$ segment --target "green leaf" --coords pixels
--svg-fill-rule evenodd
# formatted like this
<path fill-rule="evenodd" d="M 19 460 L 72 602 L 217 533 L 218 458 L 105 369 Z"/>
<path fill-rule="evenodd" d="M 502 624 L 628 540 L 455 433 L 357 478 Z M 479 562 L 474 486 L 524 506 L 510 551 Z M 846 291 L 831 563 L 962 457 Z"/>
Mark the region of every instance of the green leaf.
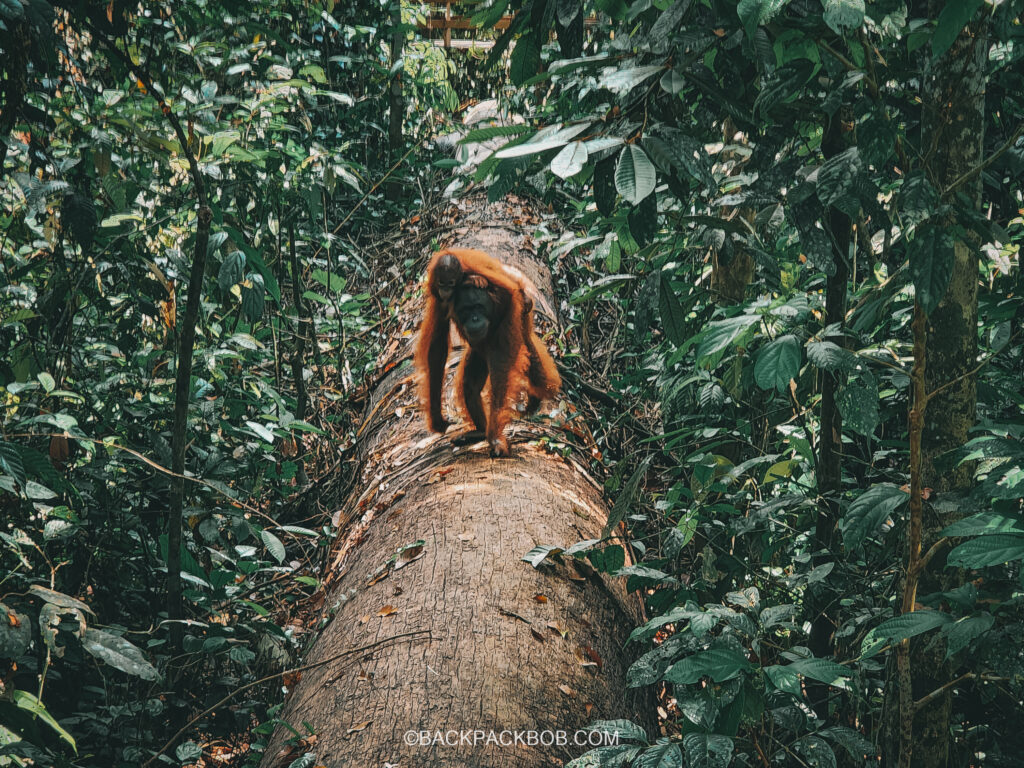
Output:
<path fill-rule="evenodd" d="M 1004 533 L 1018 533 L 1024 535 L 1024 519 L 1014 516 L 1005 516 L 991 512 L 985 512 L 957 521 L 943 529 L 940 536 L 945 537 L 960 537 L 997 534 Z"/>
<path fill-rule="evenodd" d="M 989 630 L 994 624 L 995 620 L 993 616 L 985 611 L 971 616 L 965 617 L 943 628 L 943 633 L 946 637 L 947 645 L 946 655 L 947 659 L 967 646 L 975 639 Z"/>
<path fill-rule="evenodd" d="M 248 322 L 253 323 L 257 321 L 263 316 L 265 305 L 265 297 L 266 293 L 262 276 L 257 274 L 250 274 L 247 283 L 241 286 L 242 302 L 242 310 Z"/>
<path fill-rule="evenodd" d="M 835 755 L 830 746 L 826 741 L 814 734 L 809 734 L 795 742 L 794 747 L 801 756 L 805 765 L 809 768 L 837 768 L 837 763 Z"/>
<path fill-rule="evenodd" d="M 588 158 L 588 151 L 582 142 L 574 141 L 566 145 L 552 160 L 550 168 L 553 173 L 561 178 L 566 179 L 580 172 L 586 165 Z"/>
<path fill-rule="evenodd" d="M 754 31 L 757 26 L 762 26 L 770 22 L 791 0 L 740 0 L 737 10 L 738 15 L 749 37 L 753 38 Z"/>
<path fill-rule="evenodd" d="M 808 360 L 820 369 L 831 372 L 850 371 L 856 366 L 856 359 L 853 353 L 829 341 L 809 341 L 806 346 Z"/>
<path fill-rule="evenodd" d="M 599 87 L 605 88 L 617 94 L 622 95 L 628 94 L 631 90 L 656 74 L 664 71 L 664 67 L 660 65 L 651 65 L 614 70 L 603 76 L 598 83 Z"/>
<path fill-rule="evenodd" d="M 879 402 L 877 388 L 871 388 L 852 385 L 848 385 L 840 388 L 836 398 L 837 406 L 842 416 L 845 426 L 859 434 L 870 437 L 879 423 Z"/>
<path fill-rule="evenodd" d="M 711 322 L 705 330 L 698 335 L 700 342 L 696 352 L 696 356 L 698 364 L 705 362 L 708 358 L 724 350 L 738 340 L 745 339 L 747 332 L 761 320 L 758 315 L 741 314 L 737 316 L 718 321 Z"/>
<path fill-rule="evenodd" d="M 153 681 L 159 678 L 158 672 L 149 662 L 141 650 L 123 638 L 94 628 L 89 626 L 86 630 L 82 643 L 85 650 L 95 657 L 120 670 L 143 679 Z"/>
<path fill-rule="evenodd" d="M 606 538 L 633 507 L 639 486 L 646 473 L 650 459 L 646 457 L 639 465 L 625 484 L 620 490 L 601 536 Z"/>
<path fill-rule="evenodd" d="M 943 55 L 952 45 L 960 33 L 983 4 L 983 0 L 946 0 L 937 22 L 935 31 L 932 38 L 932 56 L 936 59 Z"/>
<path fill-rule="evenodd" d="M 844 197 L 856 193 L 857 181 L 862 169 L 858 148 L 854 146 L 827 160 L 818 171 L 817 182 L 817 196 L 824 206 L 836 205 Z"/>
<path fill-rule="evenodd" d="M 60 736 L 60 738 L 70 745 L 77 754 L 77 748 L 75 740 L 71 734 L 63 728 L 49 712 L 43 703 L 34 695 L 27 691 L 15 689 L 12 694 L 12 699 L 19 708 L 31 714 L 32 717 L 41 720 Z"/>
<path fill-rule="evenodd" d="M 817 731 L 817 735 L 824 737 L 843 747 L 855 761 L 860 762 L 868 758 L 875 757 L 878 751 L 874 744 L 858 732 L 845 726 L 834 726 Z"/>
<path fill-rule="evenodd" d="M 824 8 L 823 20 L 837 34 L 843 35 L 844 30 L 856 30 L 864 23 L 865 13 L 865 0 L 822 0 Z"/>
<path fill-rule="evenodd" d="M 538 568 L 544 560 L 550 557 L 555 559 L 564 552 L 563 548 L 553 545 L 540 545 L 532 549 L 525 555 L 521 559 L 526 562 L 530 563 L 534 568 Z"/>
<path fill-rule="evenodd" d="M 734 746 L 732 739 L 724 735 L 699 732 L 687 733 L 683 738 L 683 742 L 686 754 L 688 768 L 728 768 L 730 763 Z"/>
<path fill-rule="evenodd" d="M 263 530 L 261 533 L 261 538 L 269 553 L 279 564 L 284 562 L 286 551 L 284 546 L 280 539 L 268 530 Z"/>
<path fill-rule="evenodd" d="M 841 523 L 844 543 L 849 550 L 860 547 L 866 538 L 876 532 L 886 520 L 892 517 L 897 509 L 909 501 L 909 495 L 893 484 L 876 484 L 855 499 L 843 516 Z"/>
<path fill-rule="evenodd" d="M 218 285 L 222 291 L 227 292 L 236 284 L 242 280 L 246 259 L 245 255 L 241 250 L 236 250 L 229 253 L 225 258 L 221 265 L 218 275 Z"/>
<path fill-rule="evenodd" d="M 933 610 L 920 610 L 898 616 L 888 620 L 870 631 L 862 641 L 861 650 L 862 660 L 876 655 L 884 645 L 891 645 L 927 632 L 951 622 L 953 618 L 947 614 Z"/>
<path fill-rule="evenodd" d="M 787 670 L 819 682 L 842 689 L 848 689 L 846 679 L 852 676 L 849 669 L 831 660 L 819 658 L 808 658 L 798 660 L 786 666 Z"/>
<path fill-rule="evenodd" d="M 613 735 L 620 740 L 636 741 L 644 744 L 648 743 L 645 730 L 628 719 L 618 719 L 616 720 L 597 720 L 584 729 L 589 732 Z"/>
<path fill-rule="evenodd" d="M 975 569 L 1004 563 L 1024 558 L 1024 535 L 1004 534 L 994 534 L 973 539 L 958 546 L 951 551 L 947 559 L 947 565 L 954 567 L 961 567 Z"/>
<path fill-rule="evenodd" d="M 253 421 L 248 420 L 244 423 L 251 429 L 262 439 L 266 442 L 272 444 L 275 442 L 275 436 L 273 432 L 263 425 Z"/>
<path fill-rule="evenodd" d="M 802 357 L 801 346 L 797 338 L 792 335 L 785 335 L 769 343 L 759 352 L 754 369 L 754 378 L 759 387 L 766 390 L 774 389 L 779 392 L 784 392 L 788 386 L 790 381 L 798 376 Z"/>
<path fill-rule="evenodd" d="M 517 85 L 521 85 L 538 73 L 540 69 L 541 59 L 540 47 L 534 34 L 530 33 L 522 36 L 518 39 L 510 58 L 509 73 L 513 83 Z"/>
<path fill-rule="evenodd" d="M 29 649 L 33 638 L 32 623 L 28 616 L 0 602 L 0 658 L 12 660 L 17 660 Z"/>
<path fill-rule="evenodd" d="M 693 655 L 674 664 L 665 672 L 664 679 L 668 682 L 679 684 L 690 684 L 698 682 L 702 677 L 710 677 L 715 683 L 721 683 L 736 677 L 743 671 L 751 668 L 750 663 L 740 651 L 733 648 L 717 647 Z"/>
<path fill-rule="evenodd" d="M 595 0 L 595 6 L 613 19 L 620 20 L 624 18 L 628 11 L 628 7 L 624 0 Z"/>
<path fill-rule="evenodd" d="M 0 468 L 7 474 L 14 478 L 23 489 L 27 481 L 20 452 L 18 448 L 15 444 L 4 441 L 0 441 Z"/>
<path fill-rule="evenodd" d="M 944 228 L 934 225 L 925 225 L 918 228 L 914 239 L 908 243 L 910 270 L 915 289 L 916 299 L 927 317 L 943 298 L 947 290 L 954 263 L 954 245 L 951 237 Z"/>
<path fill-rule="evenodd" d="M 939 206 L 939 195 L 923 171 L 916 171 L 908 176 L 900 189 L 898 200 L 898 208 L 902 219 L 909 225 L 916 225 L 933 215 Z"/>
<path fill-rule="evenodd" d="M 483 128 L 478 128 L 471 130 L 463 137 L 457 143 L 461 145 L 483 142 L 493 138 L 518 136 L 532 130 L 530 124 L 524 124 L 488 126 Z"/>
<path fill-rule="evenodd" d="M 645 750 L 635 762 L 636 768 L 683 768 L 682 753 L 678 744 L 670 741 L 667 737 L 663 737 L 654 745 Z"/>
<path fill-rule="evenodd" d="M 653 165 L 648 157 L 641 148 L 634 144 L 630 144 L 625 147 L 620 154 L 618 164 L 615 171 L 615 186 L 621 196 L 630 203 L 636 205 L 654 190 L 656 182 L 656 173 Z"/>
<path fill-rule="evenodd" d="M 660 280 L 659 297 L 659 306 L 662 325 L 668 339 L 677 346 L 682 346 L 686 339 L 686 314 L 680 302 L 667 277 L 663 273 Z"/>

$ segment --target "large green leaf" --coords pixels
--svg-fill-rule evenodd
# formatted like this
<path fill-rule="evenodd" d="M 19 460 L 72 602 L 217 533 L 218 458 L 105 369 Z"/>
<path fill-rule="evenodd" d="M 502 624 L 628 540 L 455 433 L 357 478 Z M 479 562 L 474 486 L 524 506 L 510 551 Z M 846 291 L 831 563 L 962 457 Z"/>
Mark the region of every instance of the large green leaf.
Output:
<path fill-rule="evenodd" d="M 845 426 L 856 433 L 866 436 L 871 436 L 879 423 L 879 403 L 877 387 L 852 385 L 840 387 L 836 400 L 837 406 L 842 416 Z"/>
<path fill-rule="evenodd" d="M 909 495 L 894 484 L 878 484 L 873 486 L 854 500 L 844 515 L 841 522 L 844 544 L 849 549 L 860 547 L 865 539 L 876 532 L 886 520 L 893 516 L 896 510 L 909 500 Z"/>
<path fill-rule="evenodd" d="M 943 630 L 947 643 L 946 655 L 947 659 L 964 648 L 972 641 L 989 630 L 994 624 L 995 620 L 993 616 L 985 611 L 974 615 L 965 617 L 954 623 L 945 626 Z"/>
<path fill-rule="evenodd" d="M 721 683 L 736 677 L 742 672 L 751 668 L 750 662 L 738 649 L 725 647 L 717 647 L 692 655 L 672 665 L 665 674 L 664 679 L 668 682 L 679 684 L 690 684 L 698 682 L 702 677 L 710 677 L 715 683 Z"/>
<path fill-rule="evenodd" d="M 218 275 L 218 285 L 222 291 L 226 292 L 242 280 L 246 259 L 245 254 L 239 250 L 234 250 L 225 257 L 221 265 Z"/>
<path fill-rule="evenodd" d="M 573 176 L 581 171 L 586 165 L 588 158 L 588 152 L 583 142 L 576 141 L 566 144 L 552 160 L 550 167 L 553 173 L 563 179 Z"/>
<path fill-rule="evenodd" d="M 790 380 L 796 378 L 799 374 L 802 355 L 801 346 L 797 338 L 792 335 L 785 335 L 769 343 L 759 352 L 754 369 L 754 378 L 759 387 L 766 390 L 774 389 L 782 393 L 788 387 Z"/>
<path fill-rule="evenodd" d="M 925 315 L 929 315 L 940 302 L 947 291 L 954 262 L 954 247 L 952 238 L 944 228 L 936 225 L 927 224 L 917 229 L 914 239 L 908 243 L 910 270 L 915 288 L 916 298 Z"/>
<path fill-rule="evenodd" d="M 660 281 L 659 296 L 659 306 L 662 325 L 668 339 L 677 346 L 681 346 L 686 341 L 686 314 L 668 278 L 663 274 Z"/>
<path fill-rule="evenodd" d="M 757 26 L 764 25 L 771 21 L 785 6 L 789 4 L 790 0 L 740 0 L 737 9 L 738 15 L 749 37 L 753 37 L 754 30 Z"/>
<path fill-rule="evenodd" d="M 938 18 L 935 31 L 932 38 L 932 56 L 937 59 L 951 47 L 956 38 L 978 10 L 983 4 L 983 0 L 947 0 Z"/>
<path fill-rule="evenodd" d="M 696 353 L 697 363 L 702 363 L 712 356 L 724 350 L 738 340 L 746 337 L 746 333 L 752 329 L 760 320 L 760 316 L 755 315 L 742 314 L 734 317 L 712 322 L 698 337 L 699 343 Z"/>
<path fill-rule="evenodd" d="M 921 610 L 897 616 L 884 622 L 869 632 L 862 641 L 861 652 L 862 658 L 868 658 L 874 656 L 886 645 L 891 645 L 927 632 L 951 622 L 953 618 L 947 614 L 934 610 Z"/>
<path fill-rule="evenodd" d="M 664 71 L 664 66 L 658 65 L 656 66 L 644 66 L 621 69 L 612 69 L 600 79 L 599 86 L 610 90 L 621 95 L 627 94 L 635 87 L 654 75 Z"/>
<path fill-rule="evenodd" d="M 636 768 L 682 768 L 683 764 L 682 753 L 678 744 L 664 736 L 654 745 L 645 750 L 636 761 Z"/>
<path fill-rule="evenodd" d="M 726 768 L 730 764 L 734 746 L 732 739 L 725 735 L 699 732 L 687 733 L 683 738 L 683 742 L 686 754 L 688 768 Z"/>
<path fill-rule="evenodd" d="M 511 55 L 509 65 L 509 74 L 514 84 L 520 85 L 536 75 L 540 69 L 541 59 L 541 50 L 534 33 L 530 33 L 522 36 L 517 40 L 516 45 Z"/>
<path fill-rule="evenodd" d="M 1000 564 L 1024 558 L 1024 535 L 1006 534 L 995 534 L 980 537 L 970 540 L 954 548 L 950 553 L 947 559 L 947 564 L 952 567 L 979 568 Z"/>
<path fill-rule="evenodd" d="M 843 197 L 854 194 L 857 187 L 857 179 L 862 169 L 858 147 L 852 147 L 827 160 L 819 170 L 817 181 L 817 195 L 822 204 L 828 206 L 838 204 Z"/>
<path fill-rule="evenodd" d="M 808 360 L 820 369 L 831 372 L 848 371 L 854 368 L 856 364 L 856 359 L 852 352 L 839 346 L 833 342 L 827 341 L 809 341 L 806 346 Z"/>
<path fill-rule="evenodd" d="M 615 173 L 615 185 L 617 190 L 622 197 L 634 206 L 655 190 L 656 174 L 655 168 L 646 154 L 641 148 L 634 144 L 630 144 L 625 147 L 620 154 Z"/>
<path fill-rule="evenodd" d="M 62 740 L 69 744 L 77 754 L 77 748 L 75 739 L 67 730 L 62 727 L 39 699 L 33 694 L 27 691 L 15 689 L 12 694 L 12 699 L 18 708 L 30 713 L 33 718 L 43 722 L 59 735 Z M 0 733 L 2 733 L 2 726 L 0 726 Z"/>
<path fill-rule="evenodd" d="M 836 34 L 842 34 L 847 30 L 851 31 L 857 29 L 864 23 L 865 13 L 865 0 L 822 0 L 824 8 L 823 20 Z"/>
<path fill-rule="evenodd" d="M 157 680 L 159 676 L 158 672 L 146 658 L 141 650 L 123 638 L 94 628 L 89 626 L 86 630 L 82 643 L 85 650 L 95 657 L 122 671 L 146 680 Z"/>

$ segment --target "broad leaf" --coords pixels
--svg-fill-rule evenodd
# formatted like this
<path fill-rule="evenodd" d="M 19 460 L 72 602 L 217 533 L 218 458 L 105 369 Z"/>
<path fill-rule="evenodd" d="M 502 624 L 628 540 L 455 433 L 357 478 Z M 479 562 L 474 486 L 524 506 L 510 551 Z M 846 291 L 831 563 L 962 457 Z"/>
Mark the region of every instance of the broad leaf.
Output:
<path fill-rule="evenodd" d="M 873 486 L 854 500 L 844 515 L 841 522 L 844 544 L 849 549 L 854 549 L 862 545 L 865 539 L 876 532 L 886 520 L 892 517 L 897 509 L 909 500 L 909 495 L 893 484 L 878 484 Z"/>
<path fill-rule="evenodd" d="M 938 305 L 947 291 L 954 262 L 954 247 L 952 238 L 944 228 L 934 225 L 926 225 L 917 229 L 914 239 L 908 243 L 910 269 L 915 289 L 916 299 L 927 317 Z"/>
<path fill-rule="evenodd" d="M 724 682 L 738 676 L 743 671 L 750 669 L 750 663 L 740 651 L 733 648 L 717 647 L 688 657 L 672 665 L 665 674 L 664 679 L 668 682 L 679 684 L 690 684 L 698 682 L 702 677 L 709 677 L 716 683 Z"/>
<path fill-rule="evenodd" d="M 968 541 L 958 546 L 951 551 L 947 559 L 947 564 L 952 567 L 956 566 L 973 569 L 996 565 L 1024 558 L 1024 535 L 1004 534 L 996 534 L 976 538 Z"/>
<path fill-rule="evenodd" d="M 933 610 L 920 610 L 898 616 L 888 620 L 870 631 L 862 641 L 861 650 L 862 658 L 869 658 L 875 655 L 886 645 L 892 645 L 927 632 L 951 622 L 953 618 L 947 614 Z"/>
<path fill-rule="evenodd" d="M 732 739 L 725 735 L 695 732 L 684 735 L 683 740 L 688 768 L 727 768 L 731 761 L 734 746 Z"/>
<path fill-rule="evenodd" d="M 149 662 L 141 650 L 123 638 L 94 628 L 88 627 L 82 642 L 84 648 L 93 656 L 122 671 L 146 680 L 156 680 L 160 677 L 156 670 Z"/>
<path fill-rule="evenodd" d="M 550 168 L 553 173 L 561 178 L 568 178 L 580 172 L 586 165 L 588 158 L 588 152 L 583 142 L 575 141 L 568 144 L 553 158 Z"/>
<path fill-rule="evenodd" d="M 864 23 L 865 11 L 865 0 L 823 0 L 824 12 L 823 18 L 826 24 L 835 32 L 841 35 L 846 30 L 854 30 L 858 28 Z"/>
<path fill-rule="evenodd" d="M 615 171 L 615 185 L 617 190 L 622 197 L 634 206 L 655 190 L 656 174 L 653 164 L 641 148 L 634 144 L 629 144 L 620 152 L 618 164 Z"/>
<path fill-rule="evenodd" d="M 766 390 L 774 389 L 782 393 L 788 387 L 790 380 L 796 378 L 799 374 L 801 359 L 801 345 L 795 336 L 785 335 L 769 343 L 759 352 L 754 369 L 754 378 L 759 387 Z"/>
<path fill-rule="evenodd" d="M 241 250 L 236 250 L 229 253 L 224 259 L 221 265 L 218 275 L 218 285 L 222 291 L 226 292 L 242 280 L 246 259 L 245 255 Z"/>

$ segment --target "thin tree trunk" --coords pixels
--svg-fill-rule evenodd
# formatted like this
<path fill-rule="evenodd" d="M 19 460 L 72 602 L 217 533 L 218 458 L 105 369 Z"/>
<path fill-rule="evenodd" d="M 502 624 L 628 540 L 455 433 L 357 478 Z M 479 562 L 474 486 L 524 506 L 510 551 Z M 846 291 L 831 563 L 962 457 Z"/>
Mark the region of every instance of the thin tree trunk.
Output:
<path fill-rule="evenodd" d="M 397 765 L 487 768 L 558 765 L 588 749 L 573 743 L 575 731 L 594 720 L 628 717 L 650 730 L 654 723 L 652 703 L 642 691 L 622 694 L 628 660 L 622 649 L 638 620 L 638 604 L 624 593 L 622 582 L 549 558 L 538 569 L 521 559 L 535 546 L 568 546 L 582 539 L 599 538 L 608 515 L 597 484 L 583 473 L 581 465 L 525 441 L 546 434 L 559 437 L 551 425 L 512 423 L 513 458 L 491 460 L 482 446 L 453 450 L 450 436 L 430 437 L 416 408 L 412 370 L 399 365 L 374 391 L 360 435 L 361 482 L 336 515 L 339 528 L 338 550 L 325 577 L 334 614 L 305 661 L 314 663 L 349 648 L 411 632 L 422 634 L 307 672 L 283 710 L 283 719 L 304 734 L 304 722 L 315 728 L 317 762 L 335 767 Z M 481 208 L 458 246 L 482 248 L 509 262 L 528 248 L 513 226 L 507 200 L 500 207 Z M 534 297 L 538 310 L 552 306 L 546 269 L 525 260 L 514 265 L 543 290 Z M 264 768 L 278 765 L 289 754 L 287 729 L 279 729 L 267 750 Z M 487 743 L 492 731 L 497 739 L 549 739 L 556 742 L 522 746 Z M 438 734 L 452 746 L 431 744 Z M 558 744 L 562 730 L 570 743 Z"/>
<path fill-rule="evenodd" d="M 843 420 L 837 404 L 837 393 L 846 374 L 824 370 L 822 377 L 818 453 L 816 465 L 818 489 L 818 514 L 815 527 L 815 547 L 814 566 L 818 567 L 834 560 L 831 551 L 834 530 L 840 514 L 840 501 L 842 494 L 842 442 Z M 850 218 L 833 206 L 828 212 L 828 229 L 833 245 L 834 274 L 827 276 L 825 304 L 825 326 L 843 327 L 846 317 L 849 275 L 849 249 L 851 237 L 851 223 Z M 835 627 L 830 604 L 833 596 L 825 581 L 821 581 L 811 590 L 808 597 L 808 611 L 813 617 L 808 647 L 817 657 L 830 658 L 833 652 L 832 637 Z M 826 130 L 822 145 L 823 156 L 827 159 L 839 154 L 845 149 L 841 133 L 841 113 L 837 111 Z M 808 685 L 809 697 L 818 715 L 823 718 L 828 717 L 830 686 L 809 680 Z M 841 332 L 827 339 L 841 346 L 846 346 Z"/>
<path fill-rule="evenodd" d="M 402 59 L 405 35 L 401 27 L 401 0 L 394 0 L 391 12 L 392 35 L 391 40 L 391 79 L 389 91 L 389 153 L 390 163 L 394 164 L 401 157 L 403 145 L 403 121 L 405 108 L 402 91 L 402 70 L 396 67 Z M 387 182 L 386 188 L 388 200 L 397 200 L 401 195 L 401 183 L 393 180 Z"/>
<path fill-rule="evenodd" d="M 951 587 L 942 553 L 928 561 L 921 552 L 929 551 L 940 530 L 953 520 L 935 507 L 926 516 L 922 499 L 925 486 L 939 490 L 952 499 L 972 483 L 972 467 L 938 470 L 937 457 L 964 444 L 975 421 L 976 395 L 977 322 L 978 244 L 972 234 L 954 242 L 954 263 L 946 295 L 925 321 L 915 316 L 915 376 L 920 375 L 911 417 L 911 503 L 908 563 L 902 611 L 913 611 L 916 595 Z M 944 193 L 945 202 L 952 202 L 953 193 L 966 198 L 971 206 L 980 207 L 981 190 L 980 174 L 954 191 L 948 185 L 976 169 L 982 161 L 987 50 L 983 21 L 969 24 L 924 80 L 922 138 L 925 170 L 933 184 Z M 949 764 L 953 686 L 948 686 L 952 673 L 941 636 L 933 633 L 898 647 L 896 688 L 900 698 L 899 739 L 888 739 L 888 764 L 924 768 L 943 768 Z"/>

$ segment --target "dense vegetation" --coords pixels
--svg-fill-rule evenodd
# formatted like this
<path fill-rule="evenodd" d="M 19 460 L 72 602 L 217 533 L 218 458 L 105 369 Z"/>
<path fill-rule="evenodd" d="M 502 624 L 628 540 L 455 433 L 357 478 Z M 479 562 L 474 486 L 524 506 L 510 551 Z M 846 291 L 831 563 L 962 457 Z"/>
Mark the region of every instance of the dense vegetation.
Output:
<path fill-rule="evenodd" d="M 0 764 L 111 766 L 166 762 L 191 765 L 216 755 L 253 764 L 274 722 L 280 679 L 306 641 L 301 605 L 323 599 L 323 559 L 335 532 L 319 505 L 339 476 L 337 454 L 351 447 L 364 384 L 390 335 L 390 308 L 416 276 L 453 165 L 430 147 L 467 98 L 494 92 L 525 124 L 475 130 L 469 139 L 509 138 L 462 183 L 486 184 L 492 201 L 515 189 L 553 207 L 566 227 L 557 238 L 538 232 L 561 293 L 567 327 L 558 340 L 570 397 L 601 416 L 580 427 L 640 563 L 631 567 L 615 542 L 545 542 L 529 559 L 576 556 L 642 591 L 650 621 L 635 631 L 629 686 L 654 686 L 663 706 L 663 734 L 603 722 L 630 735 L 627 743 L 581 757 L 577 765 L 863 765 L 1017 765 L 1024 746 L 1018 711 L 1024 688 L 1024 571 L 1024 287 L 1022 2 L 861 0 L 495 0 L 470 9 L 490 52 L 445 51 L 423 40 L 414 23 L 425 9 L 368 2 L 131 4 L 0 0 L 0 281 L 0 507 L 2 514 Z"/>

